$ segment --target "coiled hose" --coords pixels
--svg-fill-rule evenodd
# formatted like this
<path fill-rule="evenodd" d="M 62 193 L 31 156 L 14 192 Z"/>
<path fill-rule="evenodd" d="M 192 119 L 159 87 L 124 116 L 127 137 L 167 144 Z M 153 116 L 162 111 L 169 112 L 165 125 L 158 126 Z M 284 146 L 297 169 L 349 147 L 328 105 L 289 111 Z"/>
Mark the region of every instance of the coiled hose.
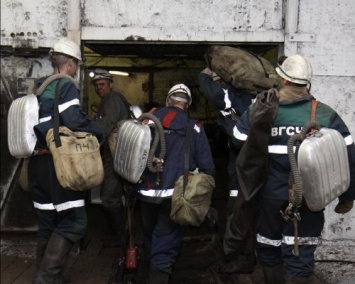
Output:
<path fill-rule="evenodd" d="M 40 96 L 48 86 L 49 84 L 55 80 L 65 78 L 69 80 L 75 85 L 77 89 L 80 89 L 78 83 L 75 79 L 70 76 L 66 74 L 59 74 L 61 73 L 52 75 L 45 80 L 41 85 L 36 92 L 35 91 L 36 96 Z"/>
<path fill-rule="evenodd" d="M 309 132 L 313 129 L 318 130 L 320 129 L 320 125 L 314 121 L 310 121 L 305 124 L 302 129 L 300 133 L 294 135 L 289 138 L 287 146 L 288 155 L 290 163 L 291 171 L 291 181 L 292 187 L 291 191 L 289 195 L 290 200 L 289 201 L 290 203 L 288 207 L 285 212 L 289 216 L 294 215 L 300 206 L 302 201 L 303 193 L 303 185 L 296 159 L 296 156 L 298 152 L 299 147 L 302 142 L 307 136 Z M 299 142 L 297 144 L 295 154 L 293 150 L 295 142 Z"/>
<path fill-rule="evenodd" d="M 156 131 L 155 134 L 153 142 L 148 155 L 147 166 L 147 167 L 151 172 L 158 173 L 162 171 L 162 165 L 163 165 L 166 152 L 166 143 L 162 125 L 161 124 L 160 120 L 152 114 L 148 113 L 143 113 L 137 120 L 142 121 L 146 119 L 152 120 L 154 123 L 154 127 Z M 155 151 L 156 151 L 159 144 L 160 142 L 160 152 L 159 157 L 155 157 Z"/>
<path fill-rule="evenodd" d="M 289 138 L 287 146 L 288 155 L 290 163 L 291 171 L 289 183 L 290 187 L 289 194 L 289 204 L 284 213 L 281 212 L 286 221 L 290 220 L 294 222 L 294 237 L 295 237 L 293 254 L 298 257 L 299 253 L 298 225 L 298 221 L 301 219 L 298 211 L 301 205 L 302 200 L 303 196 L 303 184 L 298 167 L 296 157 L 298 154 L 299 146 L 304 140 L 307 136 L 309 132 L 313 133 L 314 130 L 320 130 L 320 125 L 314 121 L 310 121 L 305 124 L 302 129 L 300 133 L 294 135 Z M 295 141 L 297 142 L 296 151 L 293 151 Z"/>

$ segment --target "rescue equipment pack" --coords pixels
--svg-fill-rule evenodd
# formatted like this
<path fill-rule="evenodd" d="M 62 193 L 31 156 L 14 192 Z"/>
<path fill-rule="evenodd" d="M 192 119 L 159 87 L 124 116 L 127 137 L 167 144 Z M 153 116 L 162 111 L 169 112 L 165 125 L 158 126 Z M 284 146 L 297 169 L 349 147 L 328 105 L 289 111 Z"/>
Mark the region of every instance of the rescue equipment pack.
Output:
<path fill-rule="evenodd" d="M 337 130 L 324 127 L 322 128 L 315 120 L 318 101 L 312 99 L 311 106 L 311 120 L 304 125 L 300 133 L 291 136 L 288 141 L 287 146 L 287 150 L 291 169 L 289 181 L 289 203 L 285 210 L 281 210 L 280 212 L 285 221 L 294 223 L 294 235 L 295 239 L 293 252 L 295 256 L 299 256 L 298 222 L 301 220 L 299 210 L 302 205 L 306 205 L 310 211 L 321 211 L 327 205 L 346 191 L 350 184 L 350 173 L 347 148 L 344 140 L 342 136 Z"/>
<path fill-rule="evenodd" d="M 24 96 L 16 99 L 10 105 L 8 117 L 8 145 L 10 154 L 17 158 L 25 158 L 31 156 L 34 152 L 37 138 L 34 132 L 33 127 L 39 123 L 39 106 L 37 96 L 40 96 L 51 82 L 60 78 L 64 78 L 68 79 L 78 87 L 78 83 L 71 77 L 65 74 L 57 74 L 49 77 L 44 81 L 40 88 L 33 93 Z"/>
<path fill-rule="evenodd" d="M 267 90 L 271 88 L 276 88 L 280 83 L 280 79 L 271 63 L 262 57 L 248 51 L 238 48 L 227 46 L 219 46 L 211 46 L 206 52 L 204 56 L 207 66 L 221 77 L 225 83 L 233 85 L 235 88 L 248 90 L 252 92 L 259 92 Z"/>
<path fill-rule="evenodd" d="M 303 196 L 308 207 L 311 211 L 319 211 L 346 191 L 350 184 L 350 173 L 347 148 L 344 140 L 342 136 L 336 129 L 321 128 L 316 122 L 309 122 L 304 127 L 300 134 L 290 138 L 289 143 L 289 153 L 291 166 L 295 184 L 294 198 L 295 206 L 299 206 L 303 194 Z M 298 140 L 301 143 L 297 149 L 297 163 L 293 153 L 293 143 Z M 306 132 L 315 127 L 315 130 L 309 134 Z"/>
<path fill-rule="evenodd" d="M 118 123 L 118 129 L 114 155 L 114 169 L 118 174 L 129 182 L 135 184 L 139 181 L 143 172 L 146 168 L 153 172 L 158 173 L 162 171 L 162 167 L 164 160 L 166 149 L 165 139 L 162 126 L 158 118 L 149 113 L 144 113 L 137 119 L 131 119 L 119 122 Z M 155 157 L 155 152 L 159 144 L 160 142 L 160 152 L 159 157 Z M 155 134 L 152 142 L 152 138 L 151 127 L 155 128 Z M 147 119 L 153 122 L 153 124 L 147 124 L 143 122 Z"/>

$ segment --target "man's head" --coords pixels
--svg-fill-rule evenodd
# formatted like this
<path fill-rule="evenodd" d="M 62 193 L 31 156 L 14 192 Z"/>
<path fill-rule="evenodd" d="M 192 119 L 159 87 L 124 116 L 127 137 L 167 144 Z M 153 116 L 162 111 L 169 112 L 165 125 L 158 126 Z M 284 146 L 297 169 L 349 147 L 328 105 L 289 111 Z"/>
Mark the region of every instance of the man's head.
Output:
<path fill-rule="evenodd" d="M 175 84 L 169 91 L 166 100 L 166 106 L 176 106 L 186 110 L 191 103 L 192 99 L 190 90 L 186 85 L 182 84 Z"/>
<path fill-rule="evenodd" d="M 282 63 L 280 67 L 280 65 L 276 68 L 276 72 L 285 80 L 292 83 L 299 85 L 310 85 L 313 72 L 311 64 L 303 57 L 300 55 L 296 54 L 286 58 Z"/>
<path fill-rule="evenodd" d="M 56 73 L 63 73 L 74 77 L 77 71 L 79 62 L 82 62 L 80 47 L 73 41 L 65 37 L 58 40 L 50 51 L 49 53 L 51 56 L 52 66 Z"/>
<path fill-rule="evenodd" d="M 101 69 L 96 69 L 94 72 L 94 76 L 92 77 L 91 82 L 94 86 L 95 90 L 98 96 L 103 97 L 112 91 L 113 87 L 113 79 L 112 77 L 107 70 Z"/>

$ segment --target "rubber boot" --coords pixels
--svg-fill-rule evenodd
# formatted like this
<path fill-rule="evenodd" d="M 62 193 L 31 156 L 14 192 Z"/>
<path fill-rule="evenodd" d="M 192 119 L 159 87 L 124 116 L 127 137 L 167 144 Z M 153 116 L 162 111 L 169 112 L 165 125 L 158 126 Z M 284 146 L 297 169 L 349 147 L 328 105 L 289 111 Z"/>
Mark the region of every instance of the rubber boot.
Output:
<path fill-rule="evenodd" d="M 57 234 L 54 232 L 48 242 L 40 269 L 35 279 L 34 278 L 33 284 L 63 284 L 67 283 L 67 282 L 62 275 L 63 267 L 65 263 L 66 259 L 70 252 L 73 245 L 73 243 Z"/>
<path fill-rule="evenodd" d="M 151 248 L 149 243 L 148 242 L 144 242 L 143 244 L 143 248 L 140 252 L 139 262 L 138 266 L 137 275 L 136 279 L 141 280 L 137 282 L 140 283 L 145 283 L 146 279 L 147 279 L 147 275 L 149 275 L 150 267 L 150 262 Z"/>
<path fill-rule="evenodd" d="M 224 262 L 223 263 L 219 265 L 218 270 L 219 273 L 223 273 L 230 274 L 234 273 L 245 274 L 249 274 L 253 273 L 253 271 L 255 260 L 255 256 L 250 254 L 240 254 L 235 257 L 235 259 Z"/>
<path fill-rule="evenodd" d="M 321 282 L 316 276 L 312 274 L 313 275 L 311 275 L 307 277 L 296 277 L 286 276 L 286 284 L 321 284 Z"/>
<path fill-rule="evenodd" d="M 284 275 L 283 266 L 284 265 L 280 264 L 279 265 L 271 267 L 269 267 L 263 266 L 264 282 L 267 284 L 284 284 L 285 282 Z"/>
<path fill-rule="evenodd" d="M 104 247 L 116 247 L 122 245 L 124 228 L 125 223 L 124 220 L 124 210 L 123 206 L 119 206 L 121 207 L 109 208 L 104 208 L 105 214 L 107 217 L 109 225 L 109 231 L 107 235 L 102 238 L 102 242 Z"/>
<path fill-rule="evenodd" d="M 147 284 L 168 284 L 169 282 L 169 274 L 158 270 L 152 269 L 150 269 L 149 276 L 149 278 Z"/>
<path fill-rule="evenodd" d="M 41 237 L 39 237 L 37 241 L 36 254 L 36 258 L 37 270 L 39 270 L 41 265 L 46 248 L 47 247 L 48 239 Z"/>

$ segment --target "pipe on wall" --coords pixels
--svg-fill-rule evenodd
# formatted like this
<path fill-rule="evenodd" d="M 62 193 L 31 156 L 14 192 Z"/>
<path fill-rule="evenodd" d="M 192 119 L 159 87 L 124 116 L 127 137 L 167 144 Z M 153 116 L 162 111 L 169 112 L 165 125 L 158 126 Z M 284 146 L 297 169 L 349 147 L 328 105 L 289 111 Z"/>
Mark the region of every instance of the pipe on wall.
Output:
<path fill-rule="evenodd" d="M 81 6 L 80 2 L 82 1 L 78 0 L 71 0 L 69 1 L 68 2 L 68 37 L 80 45 L 81 35 L 81 11 L 80 6 Z"/>

